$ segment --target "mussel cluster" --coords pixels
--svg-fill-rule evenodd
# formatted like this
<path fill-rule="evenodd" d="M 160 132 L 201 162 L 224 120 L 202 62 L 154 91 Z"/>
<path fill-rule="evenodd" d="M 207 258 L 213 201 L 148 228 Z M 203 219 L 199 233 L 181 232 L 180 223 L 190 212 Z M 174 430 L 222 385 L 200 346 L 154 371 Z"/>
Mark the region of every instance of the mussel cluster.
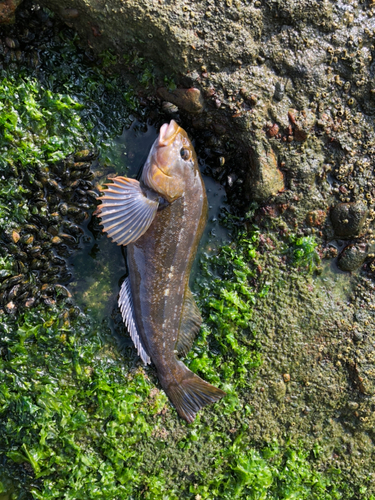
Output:
<path fill-rule="evenodd" d="M 52 165 L 20 172 L 20 178 L 29 207 L 30 218 L 18 228 L 11 228 L 3 232 L 0 241 L 0 254 L 5 255 L 12 254 L 17 267 L 12 271 L 4 270 L 0 271 L 0 308 L 10 314 L 23 307 L 29 308 L 41 301 L 48 306 L 55 304 L 59 298 L 70 298 L 70 293 L 65 286 L 72 278 L 67 259 L 78 249 L 81 239 L 85 237 L 82 223 L 89 218 L 89 211 L 96 205 L 95 201 L 98 195 L 94 188 L 91 165 L 96 153 L 84 150 Z"/>
<path fill-rule="evenodd" d="M 55 27 L 54 21 L 47 12 L 29 0 L 26 0 L 17 11 L 17 23 L 9 25 L 0 26 L 0 68 L 12 64 L 28 66 L 35 68 L 40 64 L 38 48 L 41 39 L 53 36 Z"/>

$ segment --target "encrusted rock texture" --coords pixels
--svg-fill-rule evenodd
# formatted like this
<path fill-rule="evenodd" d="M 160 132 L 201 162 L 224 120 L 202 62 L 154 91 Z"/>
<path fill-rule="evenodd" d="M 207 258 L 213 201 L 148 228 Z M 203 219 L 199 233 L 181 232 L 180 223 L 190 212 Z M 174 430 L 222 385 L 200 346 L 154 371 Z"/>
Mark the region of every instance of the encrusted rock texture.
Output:
<path fill-rule="evenodd" d="M 262 202 L 281 191 L 290 180 L 293 161 L 287 157 L 297 153 L 299 163 L 311 182 L 326 162 L 339 170 L 365 160 L 373 151 L 373 131 L 372 116 L 375 110 L 375 86 L 373 81 L 374 19 L 375 5 L 372 1 L 359 2 L 266 0 L 262 1 L 215 1 L 177 2 L 158 1 L 42 0 L 41 4 L 51 9 L 81 34 L 82 41 L 99 53 L 106 49 L 114 50 L 125 69 L 130 54 L 138 50 L 146 60 L 152 61 L 160 76 L 173 75 L 180 89 L 197 88 L 202 96 L 195 93 L 176 95 L 175 89 L 169 96 L 168 89 L 159 89 L 158 95 L 192 115 L 193 125 L 200 130 L 212 130 L 218 137 L 218 147 L 232 139 L 236 148 L 237 164 L 244 168 L 249 179 L 249 197 Z M 257 152 L 260 135 L 269 153 L 265 156 Z M 311 155 L 318 158 L 313 166 L 309 160 Z M 280 163 L 286 164 L 281 176 Z"/>

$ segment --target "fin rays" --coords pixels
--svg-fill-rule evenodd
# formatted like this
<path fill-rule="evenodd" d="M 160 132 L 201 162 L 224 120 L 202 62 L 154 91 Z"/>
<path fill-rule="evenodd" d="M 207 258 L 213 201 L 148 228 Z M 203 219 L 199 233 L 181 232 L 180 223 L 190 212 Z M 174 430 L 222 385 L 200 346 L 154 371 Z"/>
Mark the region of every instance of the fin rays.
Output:
<path fill-rule="evenodd" d="M 101 199 L 102 204 L 99 207 L 99 216 L 103 219 L 101 223 L 104 227 L 103 231 L 108 233 L 108 236 L 115 242 L 120 245 L 126 245 L 135 241 L 147 231 L 155 216 L 159 205 L 158 201 L 149 199 L 143 192 L 138 181 L 122 177 L 117 177 L 113 179 L 113 184 L 108 184 L 109 188 L 105 191 L 105 195 Z"/>
<path fill-rule="evenodd" d="M 179 415 L 189 423 L 193 422 L 197 413 L 201 408 L 222 398 L 226 393 L 206 382 L 192 372 L 181 362 L 177 361 L 181 375 L 181 382 L 178 384 L 171 384 L 166 390 L 167 395 L 171 400 Z"/>
<path fill-rule="evenodd" d="M 146 350 L 138 333 L 136 326 L 135 319 L 133 302 L 131 293 L 130 282 L 129 278 L 126 278 L 121 287 L 118 303 L 122 314 L 123 320 L 127 328 L 140 357 L 145 364 L 150 364 L 151 360 Z"/>

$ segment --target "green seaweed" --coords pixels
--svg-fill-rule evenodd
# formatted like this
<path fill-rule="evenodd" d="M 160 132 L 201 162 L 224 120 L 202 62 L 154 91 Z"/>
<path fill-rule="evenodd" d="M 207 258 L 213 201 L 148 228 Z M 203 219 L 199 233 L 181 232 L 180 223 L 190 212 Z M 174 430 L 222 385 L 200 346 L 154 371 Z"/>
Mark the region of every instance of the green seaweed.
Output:
<path fill-rule="evenodd" d="M 289 235 L 289 246 L 283 251 L 290 256 L 292 264 L 296 267 L 307 269 L 311 273 L 318 269 L 320 262 L 320 258 L 316 249 L 318 244 L 314 236 L 307 236 L 299 237 L 295 235 Z"/>
<path fill-rule="evenodd" d="M 100 324 L 91 323 L 89 317 L 71 311 L 71 320 L 66 321 L 65 308 L 39 309 L 24 313 L 17 320 L 8 316 L 2 316 L 0 343 L 0 456 L 6 457 L 5 468 L 14 478 L 21 477 L 33 497 L 38 499 L 123 498 L 175 499 L 180 498 L 243 498 L 260 499 L 309 498 L 326 500 L 340 498 L 334 483 L 338 471 L 327 476 L 316 471 L 307 451 L 290 446 L 278 447 L 275 443 L 258 451 L 252 445 L 245 425 L 232 437 L 220 423 L 222 416 L 240 412 L 244 416 L 252 410 L 248 406 L 242 407 L 241 390 L 251 387 L 256 370 L 260 363 L 259 347 L 248 323 L 254 302 L 261 299 L 266 292 L 264 287 L 256 288 L 250 281 L 256 267 L 258 231 L 240 233 L 237 241 L 204 258 L 204 275 L 213 277 L 213 272 L 221 275 L 211 280 L 212 286 L 201 282 L 199 300 L 204 309 L 205 325 L 188 358 L 189 365 L 209 380 L 222 385 L 229 393 L 223 402 L 212 407 L 189 425 L 179 420 L 163 392 L 155 388 L 156 379 L 152 371 L 133 366 L 132 357 L 121 357 L 113 345 L 108 331 Z M 165 457 L 163 433 L 172 437 L 169 453 L 185 461 L 203 445 L 211 465 L 209 469 L 194 466 L 194 481 L 180 480 L 177 492 L 171 484 L 168 469 L 162 471 L 157 463 Z M 184 434 L 176 439 L 171 433 L 176 424 Z"/>
<path fill-rule="evenodd" d="M 315 470 L 309 458 L 309 453 L 300 448 L 295 448 L 288 445 L 283 449 L 275 442 L 259 451 L 253 448 L 243 450 L 243 436 L 241 432 L 234 441 L 216 461 L 216 468 L 224 462 L 228 464 L 224 473 L 219 475 L 208 485 L 200 485 L 195 488 L 191 487 L 190 491 L 196 493 L 196 498 L 207 500 L 211 498 L 219 498 L 225 500 L 245 498 L 249 500 L 263 500 L 268 499 L 277 500 L 298 499 L 331 500 L 343 498 L 335 485 L 335 481 L 341 472 L 333 468 L 329 471 L 329 475 L 323 475 Z"/>
<path fill-rule="evenodd" d="M 0 148 L 2 152 L 0 163 L 0 169 L 5 169 L 9 166 L 18 167 L 30 167 L 43 164 L 49 161 L 55 161 L 64 157 L 76 147 L 85 135 L 85 131 L 77 111 L 84 107 L 70 96 L 52 92 L 44 87 L 34 78 L 22 79 L 15 77 L 9 77 L 3 79 L 0 85 Z"/>
<path fill-rule="evenodd" d="M 214 384 L 223 383 L 223 387 L 229 395 L 224 399 L 225 411 L 233 412 L 238 405 L 237 390 L 249 386 L 261 362 L 259 347 L 255 334 L 249 325 L 252 315 L 252 308 L 258 298 L 267 292 L 265 288 L 258 289 L 250 282 L 255 275 L 256 259 L 256 251 L 258 235 L 257 230 L 249 234 L 243 233 L 232 244 L 222 246 L 218 252 L 210 255 L 204 255 L 201 262 L 202 270 L 200 275 L 197 279 L 197 287 L 199 291 L 198 301 L 203 311 L 205 321 L 202 328 L 201 333 L 192 351 L 188 356 L 188 362 L 191 369 L 202 373 L 205 378 Z"/>

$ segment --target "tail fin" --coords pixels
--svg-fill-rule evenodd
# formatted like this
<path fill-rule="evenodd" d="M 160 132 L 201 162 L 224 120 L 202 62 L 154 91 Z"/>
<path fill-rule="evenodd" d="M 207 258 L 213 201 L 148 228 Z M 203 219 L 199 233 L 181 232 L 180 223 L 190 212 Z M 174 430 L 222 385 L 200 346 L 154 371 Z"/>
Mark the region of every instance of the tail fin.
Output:
<path fill-rule="evenodd" d="M 162 384 L 168 396 L 175 407 L 179 415 L 189 423 L 193 422 L 198 411 L 205 406 L 216 401 L 225 396 L 225 392 L 211 385 L 203 380 L 192 372 L 181 362 L 177 361 L 179 366 L 178 371 L 178 375 L 179 383 L 163 384 L 162 380 Z"/>

